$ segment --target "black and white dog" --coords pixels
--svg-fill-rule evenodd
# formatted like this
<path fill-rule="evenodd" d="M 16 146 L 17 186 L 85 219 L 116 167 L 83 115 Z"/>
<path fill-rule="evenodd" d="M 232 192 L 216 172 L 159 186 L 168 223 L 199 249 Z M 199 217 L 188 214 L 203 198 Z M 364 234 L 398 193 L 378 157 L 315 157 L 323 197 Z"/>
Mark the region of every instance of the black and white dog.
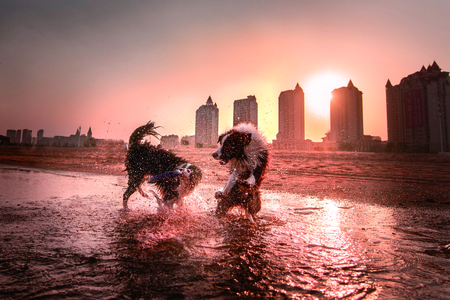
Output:
<path fill-rule="evenodd" d="M 263 179 L 268 164 L 269 154 L 267 143 L 265 139 L 252 124 L 241 123 L 237 125 L 230 130 L 220 135 L 219 140 L 220 146 L 212 155 L 214 159 L 219 160 L 221 165 L 230 164 L 231 172 L 228 182 L 222 191 L 216 192 L 215 196 L 218 201 L 216 213 L 219 217 L 225 215 L 228 210 L 236 206 L 241 206 L 246 210 L 247 216 L 252 221 L 261 208 L 260 191 L 260 186 Z"/>
<path fill-rule="evenodd" d="M 150 121 L 147 124 L 137 128 L 130 136 L 128 149 L 125 162 L 126 170 L 128 174 L 128 186 L 123 195 L 123 206 L 124 210 L 128 209 L 127 203 L 130 196 L 138 190 L 141 195 L 148 198 L 149 196 L 142 190 L 141 186 L 148 177 L 148 183 L 153 183 L 162 197 L 162 200 L 155 191 L 151 191 L 157 200 L 160 207 L 166 206 L 172 208 L 174 204 L 181 205 L 184 197 L 191 193 L 201 180 L 202 176 L 202 172 L 197 166 L 190 164 L 184 159 L 177 156 L 171 152 L 152 145 L 143 141 L 144 137 L 149 135 L 158 138 L 159 134 L 155 130 L 159 127 L 155 127 L 155 123 Z"/>

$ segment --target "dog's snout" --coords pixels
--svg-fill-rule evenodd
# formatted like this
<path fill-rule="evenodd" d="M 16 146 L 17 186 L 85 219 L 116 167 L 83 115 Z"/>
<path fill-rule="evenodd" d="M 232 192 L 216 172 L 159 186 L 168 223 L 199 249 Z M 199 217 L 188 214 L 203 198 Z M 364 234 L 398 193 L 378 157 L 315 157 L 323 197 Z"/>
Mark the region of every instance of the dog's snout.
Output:
<path fill-rule="evenodd" d="M 217 152 L 213 152 L 215 153 L 212 153 L 212 155 L 214 159 L 218 159 L 219 156 Z"/>

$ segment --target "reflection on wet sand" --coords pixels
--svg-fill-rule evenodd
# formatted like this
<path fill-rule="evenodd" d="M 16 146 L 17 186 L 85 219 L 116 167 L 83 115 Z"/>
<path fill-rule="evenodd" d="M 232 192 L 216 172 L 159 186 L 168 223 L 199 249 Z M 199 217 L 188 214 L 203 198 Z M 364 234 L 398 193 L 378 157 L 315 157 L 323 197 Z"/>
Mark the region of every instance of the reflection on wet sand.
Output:
<path fill-rule="evenodd" d="M 29 171 L 1 169 L 1 236 L 0 289 L 2 297 L 9 299 L 85 297 L 102 298 L 219 298 L 231 299 L 237 297 L 308 298 L 422 298 L 445 299 L 449 293 L 450 255 L 437 248 L 450 242 L 450 224 L 447 211 L 443 210 L 376 206 L 323 197 L 305 197 L 293 194 L 263 191 L 263 207 L 255 224 L 243 219 L 240 210 L 235 210 L 227 217 L 219 219 L 214 216 L 215 202 L 213 195 L 218 186 L 202 184 L 196 192 L 187 198 L 184 207 L 168 212 L 158 212 L 157 202 L 134 195 L 130 202 L 131 212 L 121 212 L 121 195 L 125 186 L 125 177 L 89 175 L 79 173 Z"/>

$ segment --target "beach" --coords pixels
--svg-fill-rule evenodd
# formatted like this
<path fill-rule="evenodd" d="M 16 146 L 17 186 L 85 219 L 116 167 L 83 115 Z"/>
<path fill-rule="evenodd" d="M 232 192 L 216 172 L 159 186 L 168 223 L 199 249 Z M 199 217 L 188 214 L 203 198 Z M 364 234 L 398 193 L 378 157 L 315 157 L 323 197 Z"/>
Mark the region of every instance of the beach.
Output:
<path fill-rule="evenodd" d="M 173 148 L 173 152 L 203 169 L 203 179 L 193 193 L 185 198 L 183 206 L 165 211 L 159 208 L 154 198 L 144 198 L 138 192 L 129 197 L 129 211 L 122 210 L 122 196 L 127 184 L 124 162 L 126 150 L 122 145 L 114 144 L 88 148 L 0 147 L 0 299 L 237 299 L 300 299 L 304 298 L 323 299 L 448 299 L 450 278 L 449 253 L 444 247 L 450 243 L 448 183 L 448 155 L 411 155 L 333 152 L 272 151 L 269 167 L 261 191 L 262 207 L 254 222 L 249 222 L 240 210 L 232 210 L 222 219 L 214 214 L 217 204 L 214 193 L 226 184 L 229 169 L 211 158 L 212 149 Z M 152 184 L 144 184 L 143 190 L 153 189 Z"/>
<path fill-rule="evenodd" d="M 397 206 L 437 206 L 450 207 L 450 154 L 404 154 L 388 153 L 297 151 L 271 151 L 269 166 L 261 188 L 270 191 L 292 193 L 304 196 L 335 198 L 375 204 Z M 82 147 L 0 147 L 0 164 L 54 170 L 84 172 L 102 175 L 126 176 L 124 163 L 126 152 L 125 145 L 112 143 L 90 148 Z M 199 166 L 203 172 L 203 183 L 225 185 L 229 170 L 226 166 L 221 166 L 210 156 L 215 149 L 199 149 L 182 146 L 169 150 Z"/>

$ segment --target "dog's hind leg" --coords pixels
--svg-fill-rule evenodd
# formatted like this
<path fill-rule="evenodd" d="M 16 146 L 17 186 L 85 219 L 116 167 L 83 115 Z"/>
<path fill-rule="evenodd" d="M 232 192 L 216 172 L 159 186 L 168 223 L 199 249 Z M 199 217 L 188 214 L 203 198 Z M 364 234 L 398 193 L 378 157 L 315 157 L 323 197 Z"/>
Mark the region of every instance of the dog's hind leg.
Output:
<path fill-rule="evenodd" d="M 142 189 L 140 185 L 137 190 L 138 190 L 138 191 L 142 196 L 146 198 L 150 198 L 148 194 L 146 194 Z"/>
<path fill-rule="evenodd" d="M 128 182 L 128 186 L 126 190 L 123 195 L 123 208 L 124 210 L 128 210 L 128 208 L 127 204 L 129 197 L 133 194 L 139 189 L 142 182 L 142 180 L 140 180 L 137 178 L 129 175 Z"/>
<path fill-rule="evenodd" d="M 124 210 L 128 210 L 128 208 L 127 203 L 129 198 L 137 189 L 137 187 L 133 186 L 128 186 L 127 190 L 124 192 L 123 197 L 123 208 Z"/>

